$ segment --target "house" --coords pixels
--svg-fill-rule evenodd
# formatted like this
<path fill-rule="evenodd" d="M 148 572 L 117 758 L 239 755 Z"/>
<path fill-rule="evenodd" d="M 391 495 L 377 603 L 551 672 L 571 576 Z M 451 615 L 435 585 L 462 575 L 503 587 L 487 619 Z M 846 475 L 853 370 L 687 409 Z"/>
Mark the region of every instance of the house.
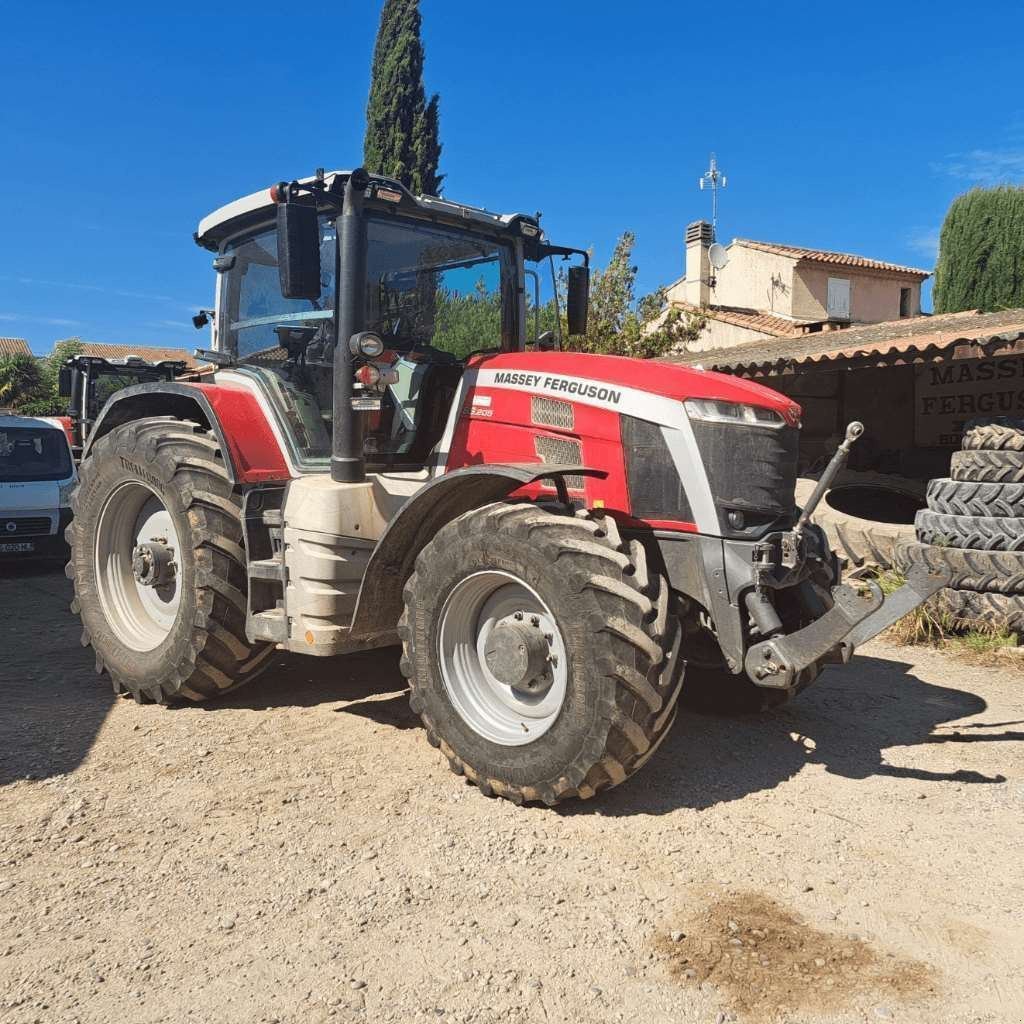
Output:
<path fill-rule="evenodd" d="M 725 344 L 698 352 L 680 353 L 667 357 L 669 361 L 755 380 L 794 399 L 803 409 L 800 449 L 801 469 L 825 464 L 850 420 L 862 420 L 867 430 L 850 455 L 854 468 L 924 480 L 948 476 L 951 453 L 958 448 L 966 423 L 977 416 L 1024 416 L 1024 308 L 989 313 L 976 310 L 851 326 L 835 333 L 808 334 L 801 337 L 767 337 L 744 345 Z"/>
<path fill-rule="evenodd" d="M 0 337 L 0 359 L 18 355 L 31 356 L 32 354 L 26 339 Z"/>
<path fill-rule="evenodd" d="M 807 334 L 921 316 L 921 283 L 931 275 L 929 271 L 849 254 L 738 238 L 712 252 L 712 226 L 703 220 L 689 224 L 686 231 L 686 275 L 667 288 L 667 298 L 672 307 L 702 314 L 706 323 L 698 340 L 687 348 L 693 351 L 716 350 L 769 338 L 796 339 Z"/>

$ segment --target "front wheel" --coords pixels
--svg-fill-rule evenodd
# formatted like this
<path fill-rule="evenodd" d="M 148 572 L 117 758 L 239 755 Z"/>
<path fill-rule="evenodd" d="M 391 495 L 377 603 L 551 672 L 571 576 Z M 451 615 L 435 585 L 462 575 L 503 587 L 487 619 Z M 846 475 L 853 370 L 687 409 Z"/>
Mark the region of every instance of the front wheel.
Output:
<path fill-rule="evenodd" d="M 430 742 L 442 749 L 452 769 L 477 785 L 485 794 L 552 805 L 569 797 L 590 797 L 625 780 L 644 764 L 671 727 L 681 680 L 680 624 L 666 580 L 647 571 L 644 549 L 637 541 L 624 543 L 611 517 L 559 515 L 531 505 L 498 503 L 468 513 L 446 526 L 422 552 L 405 590 L 405 611 L 398 631 L 404 643 L 403 670 L 410 679 L 412 707 L 423 719 Z"/>
<path fill-rule="evenodd" d="M 116 693 L 128 693 L 140 701 L 205 700 L 247 681 L 273 648 L 248 643 L 245 633 L 247 581 L 239 498 L 234 492 L 216 441 L 197 424 L 164 417 L 141 419 L 116 428 L 99 440 L 81 467 L 80 481 L 72 499 L 74 518 L 66 533 L 72 552 L 67 571 L 76 591 L 72 607 L 83 619 L 82 643 L 94 647 L 97 671 L 109 673 Z"/>

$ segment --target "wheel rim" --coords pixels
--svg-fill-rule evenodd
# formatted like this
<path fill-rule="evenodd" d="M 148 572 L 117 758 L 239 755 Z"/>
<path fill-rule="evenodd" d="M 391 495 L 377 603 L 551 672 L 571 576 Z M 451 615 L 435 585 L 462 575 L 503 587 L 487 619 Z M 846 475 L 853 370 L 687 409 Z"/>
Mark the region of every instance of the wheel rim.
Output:
<path fill-rule="evenodd" d="M 504 746 L 521 746 L 535 741 L 550 729 L 561 712 L 567 690 L 568 670 L 566 647 L 556 619 L 539 595 L 516 576 L 501 570 L 478 572 L 461 581 L 450 593 L 441 612 L 438 634 L 438 649 L 442 678 L 448 697 L 463 721 L 483 738 Z M 544 665 L 541 671 L 530 670 L 521 684 L 512 685 L 499 679 L 488 666 L 489 641 L 493 641 L 498 629 L 523 631 L 527 638 L 534 629 L 540 639 L 533 641 L 533 652 Z"/>
<path fill-rule="evenodd" d="M 137 652 L 153 650 L 168 637 L 176 621 L 181 592 L 180 571 L 180 544 L 173 520 L 160 498 L 146 485 L 134 481 L 120 485 L 108 496 L 99 516 L 96 537 L 96 574 L 99 599 L 106 618 L 119 641 Z"/>

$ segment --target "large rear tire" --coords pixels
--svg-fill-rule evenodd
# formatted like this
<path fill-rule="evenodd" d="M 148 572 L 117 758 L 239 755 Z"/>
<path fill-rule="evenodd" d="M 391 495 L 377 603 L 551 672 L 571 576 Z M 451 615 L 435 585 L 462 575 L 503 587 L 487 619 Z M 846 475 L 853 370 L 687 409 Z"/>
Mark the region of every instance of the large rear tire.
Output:
<path fill-rule="evenodd" d="M 623 542 L 611 517 L 559 515 L 531 505 L 498 503 L 469 512 L 447 525 L 419 555 L 414 573 L 405 587 L 405 609 L 398 631 L 405 647 L 401 667 L 410 680 L 412 709 L 422 717 L 430 743 L 441 748 L 453 771 L 471 780 L 484 794 L 551 805 L 570 797 L 588 798 L 625 780 L 641 767 L 666 735 L 674 719 L 683 666 L 679 656 L 681 626 L 666 580 L 648 572 L 644 549 L 637 541 Z"/>
<path fill-rule="evenodd" d="M 249 644 L 245 635 L 247 580 L 239 495 L 235 494 L 217 442 L 198 424 L 162 417 L 141 419 L 116 428 L 97 442 L 80 469 L 80 482 L 72 498 L 74 517 L 66 535 L 72 551 L 66 574 L 75 582 L 72 608 L 83 620 L 82 644 L 94 647 L 97 673 L 108 672 L 116 693 L 128 693 L 140 702 L 201 701 L 232 689 L 249 679 L 273 648 Z"/>

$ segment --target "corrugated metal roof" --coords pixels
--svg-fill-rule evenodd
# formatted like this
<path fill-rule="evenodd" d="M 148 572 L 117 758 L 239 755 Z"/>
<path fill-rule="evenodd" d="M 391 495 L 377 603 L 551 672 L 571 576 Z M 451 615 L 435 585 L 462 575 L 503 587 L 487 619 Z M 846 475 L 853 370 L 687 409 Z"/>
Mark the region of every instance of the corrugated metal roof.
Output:
<path fill-rule="evenodd" d="M 15 355 L 32 355 L 31 351 L 26 339 L 16 338 L 0 337 L 0 358 Z"/>
<path fill-rule="evenodd" d="M 984 314 L 977 311 L 922 317 L 787 338 L 770 338 L 744 345 L 667 357 L 668 361 L 748 377 L 756 377 L 834 368 L 843 365 L 886 365 L 982 356 L 1024 350 L 1024 308 Z"/>
<path fill-rule="evenodd" d="M 799 247 L 775 243 L 736 238 L 732 244 L 796 259 L 864 269 L 877 270 L 925 279 L 931 275 L 930 271 L 845 253 Z"/>

